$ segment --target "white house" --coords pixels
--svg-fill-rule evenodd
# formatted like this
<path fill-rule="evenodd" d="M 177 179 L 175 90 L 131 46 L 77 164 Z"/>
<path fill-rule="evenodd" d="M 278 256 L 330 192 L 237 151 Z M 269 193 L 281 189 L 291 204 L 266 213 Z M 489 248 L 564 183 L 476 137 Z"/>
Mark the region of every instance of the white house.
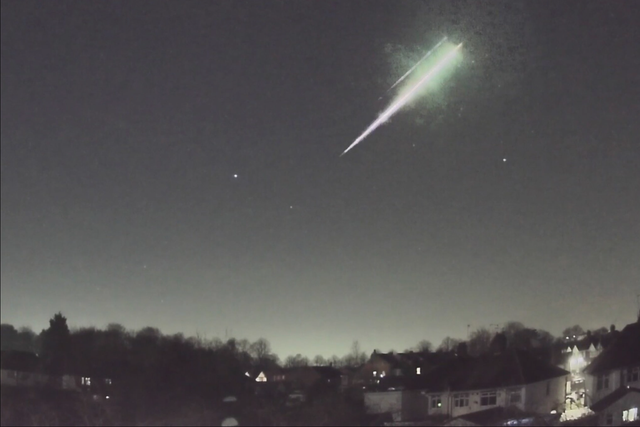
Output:
<path fill-rule="evenodd" d="M 365 404 L 369 414 L 391 413 L 396 421 L 414 421 L 431 417 L 436 418 L 449 419 L 493 408 L 517 408 L 522 414 L 549 414 L 553 411 L 559 411 L 564 403 L 566 384 L 569 379 L 569 372 L 538 359 L 526 352 L 514 350 L 504 350 L 498 353 L 475 358 L 461 357 L 445 363 L 426 374 L 412 378 L 396 379 L 381 382 L 376 389 L 365 392 Z"/>
<path fill-rule="evenodd" d="M 610 345 L 586 367 L 587 401 L 592 411 L 597 412 L 600 425 L 621 425 L 638 419 L 638 408 L 640 408 L 640 315 L 638 322 L 627 325 Z"/>

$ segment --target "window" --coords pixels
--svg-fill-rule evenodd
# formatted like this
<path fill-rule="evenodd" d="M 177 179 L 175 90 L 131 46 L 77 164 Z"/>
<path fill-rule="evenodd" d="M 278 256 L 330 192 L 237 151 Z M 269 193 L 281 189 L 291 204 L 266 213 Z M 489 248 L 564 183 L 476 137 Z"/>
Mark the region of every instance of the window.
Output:
<path fill-rule="evenodd" d="M 623 411 L 622 421 L 625 422 L 632 422 L 637 420 L 640 419 L 638 416 L 638 408 L 631 408 L 631 409 Z"/>
<path fill-rule="evenodd" d="M 491 391 L 489 392 L 485 392 L 481 393 L 480 400 L 480 405 L 483 406 L 487 406 L 496 405 L 497 403 L 497 395 L 496 391 Z"/>
<path fill-rule="evenodd" d="M 634 367 L 636 368 L 631 368 L 627 370 L 627 381 L 628 383 L 640 381 L 640 367 Z"/>
<path fill-rule="evenodd" d="M 91 385 L 91 378 L 89 377 L 82 377 L 81 381 L 82 385 L 89 386 Z"/>
<path fill-rule="evenodd" d="M 111 385 L 112 384 L 112 380 L 108 378 L 106 380 L 105 378 L 105 382 L 107 385 Z"/>
<path fill-rule="evenodd" d="M 442 407 L 442 403 L 441 396 L 439 395 L 435 396 L 431 396 L 431 408 L 433 409 L 437 409 Z"/>
<path fill-rule="evenodd" d="M 606 413 L 605 416 L 605 425 L 613 425 L 613 414 L 611 413 Z"/>
<path fill-rule="evenodd" d="M 421 367 L 417 367 L 416 370 L 416 374 L 419 375 L 421 374 Z"/>
<path fill-rule="evenodd" d="M 469 395 L 465 393 L 466 394 L 455 394 L 454 397 L 454 407 L 458 407 L 460 408 L 469 406 Z"/>
<path fill-rule="evenodd" d="M 598 375 L 597 380 L 596 388 L 598 391 L 604 389 L 608 389 L 609 387 L 609 376 L 606 374 L 600 374 L 602 375 Z"/>
<path fill-rule="evenodd" d="M 508 394 L 509 396 L 509 402 L 513 404 L 517 403 L 521 403 L 521 390 L 519 389 L 512 389 L 514 390 L 509 390 Z"/>
<path fill-rule="evenodd" d="M 377 376 L 377 372 L 375 369 L 372 373 L 374 378 L 375 377 Z"/>

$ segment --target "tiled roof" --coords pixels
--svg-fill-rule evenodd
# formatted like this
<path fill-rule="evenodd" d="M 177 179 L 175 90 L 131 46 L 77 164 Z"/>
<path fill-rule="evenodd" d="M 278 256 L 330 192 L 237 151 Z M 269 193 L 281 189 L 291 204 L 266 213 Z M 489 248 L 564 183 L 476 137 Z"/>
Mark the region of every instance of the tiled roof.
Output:
<path fill-rule="evenodd" d="M 640 323 L 636 322 L 628 325 L 622 330 L 617 338 L 597 357 L 593 361 L 590 365 L 585 368 L 585 371 L 590 374 L 597 374 L 627 367 L 640 365 Z"/>
<path fill-rule="evenodd" d="M 630 393 L 640 393 L 640 389 L 633 387 L 624 386 L 617 389 L 589 407 L 593 412 L 599 412 L 607 408 L 620 399 Z"/>
<path fill-rule="evenodd" d="M 496 388 L 524 385 L 569 375 L 567 371 L 543 361 L 524 351 L 516 350 L 509 350 L 503 353 L 483 356 L 476 358 L 458 358 L 444 363 L 426 374 L 407 379 L 405 388 L 420 389 L 433 391 L 456 390 L 474 390 Z"/>

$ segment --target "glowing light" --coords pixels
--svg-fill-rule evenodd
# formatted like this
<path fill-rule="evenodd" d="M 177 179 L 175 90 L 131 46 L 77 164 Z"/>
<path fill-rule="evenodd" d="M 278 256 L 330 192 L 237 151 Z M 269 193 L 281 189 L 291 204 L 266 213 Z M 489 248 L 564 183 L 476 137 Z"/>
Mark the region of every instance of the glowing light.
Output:
<path fill-rule="evenodd" d="M 238 175 L 236 174 L 233 175 L 234 178 L 238 178 Z"/>
<path fill-rule="evenodd" d="M 447 40 L 447 39 L 446 35 L 439 43 L 430 50 L 411 68 L 386 91 L 388 92 L 398 85 L 400 83 L 410 74 L 417 68 L 419 64 L 426 60 L 439 46 Z"/>
<path fill-rule="evenodd" d="M 384 123 L 401 108 L 408 103 L 425 84 L 455 57 L 462 45 L 462 42 L 452 50 L 409 90 L 388 108 L 340 155 L 342 156 L 345 154 L 370 134 L 377 128 Z"/>

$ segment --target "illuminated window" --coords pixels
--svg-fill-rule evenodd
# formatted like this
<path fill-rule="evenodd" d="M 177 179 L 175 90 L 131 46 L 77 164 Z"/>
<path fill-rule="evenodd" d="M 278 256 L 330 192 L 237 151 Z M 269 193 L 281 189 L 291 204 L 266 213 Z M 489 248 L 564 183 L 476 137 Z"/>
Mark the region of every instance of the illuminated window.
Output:
<path fill-rule="evenodd" d="M 256 382 L 267 382 L 267 378 L 264 372 L 260 372 L 259 376 L 256 378 Z"/>
<path fill-rule="evenodd" d="M 89 386 L 91 385 L 91 381 L 90 377 L 82 377 L 81 381 L 82 385 Z"/>
<path fill-rule="evenodd" d="M 421 374 L 421 367 L 417 367 L 416 370 L 416 374 L 419 375 Z"/>
<path fill-rule="evenodd" d="M 627 370 L 627 382 L 635 382 L 640 380 L 640 367 L 634 367 L 636 368 L 631 368 Z"/>
<path fill-rule="evenodd" d="M 438 396 L 431 396 L 431 408 L 433 409 L 437 409 L 442 407 L 442 403 L 441 396 L 437 395 Z"/>
<path fill-rule="evenodd" d="M 105 382 L 107 385 L 111 385 L 112 384 L 112 380 L 108 378 L 106 380 L 105 378 Z"/>
<path fill-rule="evenodd" d="M 460 408 L 469 406 L 469 395 L 465 393 L 466 394 L 455 394 L 454 397 L 454 407 L 460 407 Z"/>
<path fill-rule="evenodd" d="M 377 372 L 375 369 L 373 372 L 373 377 L 376 377 L 377 376 Z"/>
<path fill-rule="evenodd" d="M 631 408 L 631 409 L 623 411 L 622 421 L 625 422 L 632 422 L 637 420 L 640 419 L 638 416 L 638 408 Z"/>
<path fill-rule="evenodd" d="M 483 406 L 487 406 L 496 405 L 497 403 L 497 395 L 496 391 L 491 391 L 489 392 L 485 392 L 481 393 L 480 400 L 480 405 Z"/>

